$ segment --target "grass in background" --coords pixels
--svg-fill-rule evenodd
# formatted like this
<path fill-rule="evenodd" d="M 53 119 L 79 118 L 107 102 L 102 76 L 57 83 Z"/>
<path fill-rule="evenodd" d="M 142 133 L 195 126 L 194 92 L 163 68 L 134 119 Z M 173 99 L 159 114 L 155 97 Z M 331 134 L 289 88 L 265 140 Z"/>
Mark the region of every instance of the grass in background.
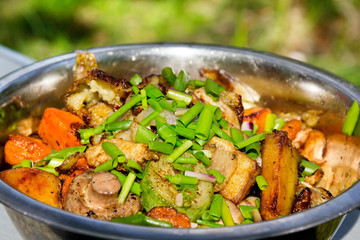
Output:
<path fill-rule="evenodd" d="M 209 43 L 251 48 L 297 58 L 341 76 L 360 86 L 360 0 L 299 1 L 281 0 L 270 1 L 262 0 L 234 1 L 228 0 L 156 0 L 152 1 L 140 0 L 81 0 L 77 1 L 67 0 L 58 1 L 54 0 L 14 0 L 0 2 L 0 43 L 36 59 L 41 59 L 80 49 L 118 44 L 152 42 L 188 42 Z"/>

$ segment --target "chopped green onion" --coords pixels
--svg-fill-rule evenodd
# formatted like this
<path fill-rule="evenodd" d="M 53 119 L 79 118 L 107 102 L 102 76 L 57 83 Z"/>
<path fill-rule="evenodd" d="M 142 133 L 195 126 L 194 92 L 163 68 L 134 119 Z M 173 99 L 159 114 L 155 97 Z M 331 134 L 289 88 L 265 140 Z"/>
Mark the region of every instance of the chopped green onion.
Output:
<path fill-rule="evenodd" d="M 147 109 L 148 107 L 147 101 L 147 97 L 145 96 L 147 96 L 146 91 L 145 89 L 141 89 L 140 91 L 140 95 L 144 97 L 142 100 L 142 105 L 143 109 Z"/>
<path fill-rule="evenodd" d="M 267 114 L 264 128 L 264 132 L 268 133 L 273 131 L 273 130 L 275 126 L 275 121 L 277 118 L 276 114 Z"/>
<path fill-rule="evenodd" d="M 214 115 L 212 111 L 206 106 L 212 106 L 208 104 L 206 104 L 199 116 L 196 132 L 196 137 L 201 139 L 203 140 L 208 139 L 210 131 L 212 124 L 213 117 Z"/>
<path fill-rule="evenodd" d="M 109 160 L 96 167 L 94 170 L 95 173 L 100 171 L 107 172 L 113 170 L 118 164 L 117 158 L 116 158 Z"/>
<path fill-rule="evenodd" d="M 154 111 L 150 114 L 139 123 L 142 126 L 146 126 L 148 124 L 154 119 L 159 116 L 159 112 L 155 111 Z"/>
<path fill-rule="evenodd" d="M 111 131 L 109 132 L 114 131 L 125 130 L 130 128 L 131 123 L 133 123 L 133 121 L 131 120 L 126 120 L 122 121 L 117 121 L 107 124 L 105 128 L 106 131 Z"/>
<path fill-rule="evenodd" d="M 51 168 L 55 168 L 61 166 L 61 164 L 66 160 L 62 158 L 53 158 L 48 162 L 49 163 L 45 166 Z"/>
<path fill-rule="evenodd" d="M 134 169 L 140 171 L 138 172 L 143 172 L 143 169 L 142 168 L 136 161 L 132 160 L 128 160 L 127 164 L 125 165 L 129 168 Z"/>
<path fill-rule="evenodd" d="M 227 121 L 223 118 L 221 118 L 219 122 L 220 126 L 225 129 L 228 130 L 229 126 L 228 121 Z"/>
<path fill-rule="evenodd" d="M 138 129 L 135 136 L 135 141 L 138 143 L 144 143 L 148 145 L 150 141 L 154 141 L 157 137 L 157 135 L 151 131 L 149 130 L 145 127 L 140 125 L 138 128 Z"/>
<path fill-rule="evenodd" d="M 186 127 L 189 129 L 191 129 L 195 130 L 197 126 L 197 122 L 190 122 Z"/>
<path fill-rule="evenodd" d="M 140 196 L 140 195 L 142 191 L 140 184 L 136 182 L 135 181 L 131 187 L 130 192 L 131 192 L 139 196 Z M 120 181 L 122 186 L 124 185 L 126 180 L 126 176 L 123 174 L 115 170 L 112 170 L 111 173 L 117 176 Z"/>
<path fill-rule="evenodd" d="M 268 184 L 266 180 L 262 175 L 258 175 L 256 178 L 256 181 L 258 186 L 260 190 L 265 190 L 268 186 Z"/>
<path fill-rule="evenodd" d="M 167 123 L 167 122 L 164 116 L 159 115 L 155 120 L 157 124 L 160 123 Z"/>
<path fill-rule="evenodd" d="M 135 180 L 136 179 L 136 175 L 134 173 L 130 172 L 126 178 L 125 182 L 122 186 L 118 199 L 119 204 L 123 204 L 125 201 Z"/>
<path fill-rule="evenodd" d="M 302 158 L 300 165 L 304 167 L 303 174 L 304 175 L 309 176 L 315 173 L 315 172 L 319 167 L 320 169 L 320 166 L 316 164 L 309 161 L 303 160 Z"/>
<path fill-rule="evenodd" d="M 200 219 L 198 219 L 197 222 L 198 224 L 210 227 L 223 227 L 225 226 L 214 222 L 202 220 Z"/>
<path fill-rule="evenodd" d="M 210 169 L 208 172 L 208 173 L 216 178 L 216 182 L 219 184 L 220 184 L 224 181 L 226 177 L 216 170 L 214 169 Z"/>
<path fill-rule="evenodd" d="M 155 141 L 149 141 L 149 149 L 163 153 L 167 154 L 171 154 L 173 152 L 174 146 L 174 145 L 167 143 Z"/>
<path fill-rule="evenodd" d="M 59 174 L 54 168 L 50 167 L 38 167 L 36 166 L 35 168 L 48 172 L 54 174 L 55 176 L 59 176 Z"/>
<path fill-rule="evenodd" d="M 205 82 L 205 88 L 206 94 L 210 96 L 213 100 L 213 101 L 217 101 L 218 100 L 220 96 L 219 85 L 213 80 L 209 78 L 207 78 Z"/>
<path fill-rule="evenodd" d="M 183 92 L 175 91 L 176 90 L 169 89 L 166 95 L 167 98 L 178 101 L 182 101 L 186 103 L 186 105 L 190 104 L 190 103 L 192 100 L 192 96 Z"/>
<path fill-rule="evenodd" d="M 187 112 L 180 117 L 177 121 L 185 126 L 186 126 L 200 113 L 201 113 L 204 107 L 202 103 L 200 102 L 198 102 L 190 108 Z"/>
<path fill-rule="evenodd" d="M 219 194 L 214 194 L 212 200 L 208 214 L 210 219 L 202 219 L 207 220 L 217 221 L 221 218 L 222 214 L 223 196 Z"/>
<path fill-rule="evenodd" d="M 138 87 L 134 86 L 131 87 L 135 95 L 139 94 L 140 91 Z"/>
<path fill-rule="evenodd" d="M 246 224 L 250 224 L 255 223 L 253 221 L 249 219 L 246 219 L 240 223 L 241 225 Z"/>
<path fill-rule="evenodd" d="M 106 119 L 104 123 L 107 124 L 108 124 L 115 121 L 125 113 L 138 103 L 143 100 L 144 97 L 140 95 L 136 95 L 132 97 L 129 102 L 126 103 L 115 112 Z"/>
<path fill-rule="evenodd" d="M 186 72 L 182 70 L 181 70 L 178 75 L 173 85 L 174 89 L 184 92 L 186 89 L 189 82 L 189 74 Z"/>
<path fill-rule="evenodd" d="M 137 74 L 135 74 L 130 80 L 130 84 L 134 86 L 136 86 L 142 82 L 144 80 Z"/>
<path fill-rule="evenodd" d="M 220 108 L 218 106 L 207 104 L 206 106 L 213 114 L 216 121 L 220 121 L 220 120 L 222 117 L 222 112 Z"/>
<path fill-rule="evenodd" d="M 139 225 L 153 227 L 159 227 L 168 228 L 172 228 L 173 226 L 173 224 L 169 222 L 159 220 L 152 218 L 149 217 L 141 213 L 140 214 L 136 214 L 131 216 L 125 217 L 114 218 L 110 221 L 124 224 Z"/>
<path fill-rule="evenodd" d="M 252 136 L 245 140 L 239 143 L 235 144 L 235 147 L 238 147 L 236 148 L 241 149 L 251 144 L 262 140 L 265 139 L 265 133 L 262 133 Z"/>
<path fill-rule="evenodd" d="M 235 224 L 233 219 L 229 208 L 225 200 L 226 199 L 223 199 L 222 210 L 222 219 L 224 223 L 225 226 L 234 226 Z"/>
<path fill-rule="evenodd" d="M 195 88 L 199 88 L 204 86 L 205 85 L 205 81 L 197 80 L 190 80 L 189 83 L 191 85 L 195 87 Z"/>
<path fill-rule="evenodd" d="M 261 146 L 260 142 L 257 142 L 250 144 L 245 147 L 245 154 L 249 157 L 254 160 L 260 155 L 260 150 Z"/>
<path fill-rule="evenodd" d="M 194 142 L 193 143 L 193 144 L 191 148 L 193 150 L 203 150 L 203 146 L 200 145 Z"/>
<path fill-rule="evenodd" d="M 77 147 L 72 147 L 61 149 L 63 150 L 57 151 L 53 150 L 49 155 L 45 157 L 40 161 L 35 164 L 36 166 L 41 167 L 39 166 L 44 166 L 44 164 L 54 158 L 58 158 L 65 159 L 74 154 L 78 152 L 82 153 L 83 152 L 84 152 L 87 147 L 85 146 L 75 146 Z"/>
<path fill-rule="evenodd" d="M 157 123 L 156 126 L 158 135 L 167 143 L 174 145 L 176 144 L 177 136 L 177 135 L 174 129 L 169 126 L 168 124 L 164 123 Z"/>
<path fill-rule="evenodd" d="M 221 129 L 220 128 L 217 123 L 215 125 L 213 122 L 212 127 L 211 129 L 215 132 L 214 133 L 221 138 L 229 141 L 232 142 L 232 140 L 227 133 L 226 133 Z"/>
<path fill-rule="evenodd" d="M 285 125 L 286 121 L 282 118 L 279 118 L 275 120 L 275 124 L 274 129 L 279 130 L 281 130 L 284 125 Z"/>
<path fill-rule="evenodd" d="M 193 167 L 177 163 L 172 163 L 174 168 L 181 171 L 193 171 Z"/>
<path fill-rule="evenodd" d="M 162 69 L 162 75 L 165 79 L 170 85 L 173 85 L 176 79 L 176 76 L 173 71 L 170 67 L 166 67 Z"/>
<path fill-rule="evenodd" d="M 124 154 L 114 143 L 107 141 L 105 142 L 103 142 L 102 145 L 101 145 L 105 152 L 113 159 L 114 159 L 120 156 L 124 156 Z"/>
<path fill-rule="evenodd" d="M 194 153 L 194 156 L 199 160 L 207 167 L 211 165 L 211 161 L 209 159 L 204 153 L 203 151 L 196 151 L 198 152 Z"/>
<path fill-rule="evenodd" d="M 152 84 L 148 84 L 144 89 L 146 92 L 147 97 L 152 98 L 157 100 L 164 99 L 165 99 L 165 95 L 161 92 L 162 91 L 153 85 Z"/>
<path fill-rule="evenodd" d="M 179 157 L 193 145 L 193 143 L 189 140 L 185 140 L 183 144 L 174 150 L 172 154 L 171 154 L 167 157 L 167 161 L 172 162 L 173 162 Z"/>
<path fill-rule="evenodd" d="M 172 104 L 171 104 L 165 100 L 163 99 L 161 99 L 160 101 L 159 99 L 159 103 L 161 107 L 169 111 L 174 112 L 176 111 Z"/>
<path fill-rule="evenodd" d="M 238 144 L 244 140 L 244 138 L 242 132 L 239 130 L 234 128 L 230 128 L 230 132 L 232 139 L 234 143 L 234 144 Z"/>
<path fill-rule="evenodd" d="M 178 185 L 189 184 L 193 185 L 198 183 L 198 179 L 194 177 L 187 176 L 180 174 L 176 174 L 172 176 L 168 175 L 166 175 L 166 177 L 169 181 L 170 183 Z"/>
<path fill-rule="evenodd" d="M 346 117 L 342 128 L 342 132 L 350 136 L 352 135 L 359 118 L 360 109 L 357 101 L 354 101 L 352 105 L 349 109 L 346 115 Z"/>
<path fill-rule="evenodd" d="M 198 152 L 203 152 L 207 158 L 211 158 L 212 156 L 211 151 L 209 150 L 194 150 L 193 152 L 194 154 Z"/>
<path fill-rule="evenodd" d="M 187 104 L 183 101 L 178 101 L 176 100 L 172 102 L 172 105 L 176 108 L 186 108 Z"/>
<path fill-rule="evenodd" d="M 14 165 L 12 166 L 13 170 L 15 168 L 22 167 L 26 167 L 31 168 L 33 166 L 33 162 L 30 160 L 23 160 L 22 162 L 16 165 Z"/>
<path fill-rule="evenodd" d="M 195 139 L 195 131 L 193 129 L 189 129 L 185 127 L 178 125 L 176 125 L 175 130 L 175 132 L 179 135 L 188 139 L 193 140 Z"/>
<path fill-rule="evenodd" d="M 176 159 L 175 163 L 188 164 L 193 164 L 193 165 L 197 164 L 197 160 L 198 161 L 196 158 L 192 157 L 180 157 Z"/>
<path fill-rule="evenodd" d="M 243 205 L 239 205 L 240 209 L 240 210 L 242 214 L 245 219 L 249 219 L 252 220 L 252 216 L 250 212 L 254 209 L 258 209 L 257 208 L 253 206 Z"/>
<path fill-rule="evenodd" d="M 150 97 L 147 101 L 150 106 L 156 111 L 161 112 L 163 111 L 163 109 L 156 99 L 151 98 Z"/>

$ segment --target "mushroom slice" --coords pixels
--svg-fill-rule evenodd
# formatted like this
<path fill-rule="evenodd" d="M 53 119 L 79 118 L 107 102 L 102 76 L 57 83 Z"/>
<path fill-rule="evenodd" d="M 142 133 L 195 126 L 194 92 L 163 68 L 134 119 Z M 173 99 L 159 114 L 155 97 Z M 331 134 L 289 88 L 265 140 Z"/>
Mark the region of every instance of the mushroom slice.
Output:
<path fill-rule="evenodd" d="M 120 182 L 115 175 L 107 172 L 99 172 L 95 173 L 91 170 L 88 170 L 83 173 L 75 177 L 69 188 L 66 198 L 64 210 L 81 215 L 104 220 L 110 220 L 113 218 L 130 216 L 135 214 L 141 210 L 141 203 L 139 197 L 130 193 L 124 204 L 119 204 L 117 197 L 121 186 Z"/>

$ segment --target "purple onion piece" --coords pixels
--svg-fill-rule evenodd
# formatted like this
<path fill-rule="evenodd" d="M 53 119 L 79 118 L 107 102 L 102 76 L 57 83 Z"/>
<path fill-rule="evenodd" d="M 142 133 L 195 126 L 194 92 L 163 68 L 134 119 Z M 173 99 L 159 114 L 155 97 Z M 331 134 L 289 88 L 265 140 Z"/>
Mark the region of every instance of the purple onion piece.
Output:
<path fill-rule="evenodd" d="M 211 182 L 215 182 L 216 180 L 216 178 L 214 176 L 202 173 L 190 171 L 185 171 L 184 175 L 186 176 L 195 177 L 200 180 Z"/>
<path fill-rule="evenodd" d="M 243 122 L 241 127 L 241 131 L 253 131 L 253 123 L 251 122 Z"/>

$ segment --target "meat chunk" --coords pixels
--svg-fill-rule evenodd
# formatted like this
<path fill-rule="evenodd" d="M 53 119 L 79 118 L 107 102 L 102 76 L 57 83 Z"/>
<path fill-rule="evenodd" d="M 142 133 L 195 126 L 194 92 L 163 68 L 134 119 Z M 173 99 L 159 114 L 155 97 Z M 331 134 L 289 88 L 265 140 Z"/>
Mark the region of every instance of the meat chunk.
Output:
<path fill-rule="evenodd" d="M 229 122 L 230 126 L 235 128 L 240 129 L 241 124 L 243 119 L 244 112 L 241 100 L 241 96 L 235 93 L 229 92 L 222 92 L 218 101 L 213 101 L 211 97 L 206 94 L 205 90 L 206 89 L 202 87 L 197 89 L 193 91 L 195 97 L 195 101 L 199 100 L 199 101 L 216 106 L 220 108 L 222 112 L 222 117 Z"/>
<path fill-rule="evenodd" d="M 323 133 L 317 130 L 308 129 L 304 129 L 299 132 L 294 140 L 294 144 L 298 149 L 300 154 L 305 157 L 312 162 L 316 163 L 317 164 L 321 164 L 324 162 L 323 155 L 325 149 L 326 141 L 325 137 Z"/>
<path fill-rule="evenodd" d="M 117 198 L 121 185 L 116 176 L 110 173 L 99 172 L 95 174 L 92 170 L 88 170 L 83 173 L 75 177 L 69 188 L 66 198 L 64 210 L 81 215 L 104 220 L 110 220 L 116 217 L 121 217 L 132 216 L 141 210 L 141 203 L 139 197 L 130 193 L 127 198 L 124 204 L 119 204 Z"/>
<path fill-rule="evenodd" d="M 110 139 L 112 140 L 105 139 L 98 144 L 90 147 L 88 149 L 85 153 L 85 156 L 87 160 L 89 165 L 95 167 L 111 159 L 111 158 L 103 149 L 101 145 L 104 141 L 108 141 L 114 144 L 123 152 L 127 159 L 133 160 L 140 164 L 143 164 L 145 160 L 158 160 L 159 158 L 158 154 L 150 149 L 146 144 L 141 143 L 137 143 L 120 139 Z"/>
<path fill-rule="evenodd" d="M 248 157 L 243 153 L 235 149 L 234 145 L 229 141 L 216 137 L 212 137 L 203 148 L 209 150 L 210 150 L 212 154 L 211 163 L 208 169 L 214 169 L 218 171 L 226 177 L 226 178 L 221 185 L 215 184 L 215 191 L 219 191 L 223 196 L 237 204 L 243 200 L 249 192 L 251 187 L 255 182 L 255 178 L 261 172 L 260 168 L 255 161 Z"/>

